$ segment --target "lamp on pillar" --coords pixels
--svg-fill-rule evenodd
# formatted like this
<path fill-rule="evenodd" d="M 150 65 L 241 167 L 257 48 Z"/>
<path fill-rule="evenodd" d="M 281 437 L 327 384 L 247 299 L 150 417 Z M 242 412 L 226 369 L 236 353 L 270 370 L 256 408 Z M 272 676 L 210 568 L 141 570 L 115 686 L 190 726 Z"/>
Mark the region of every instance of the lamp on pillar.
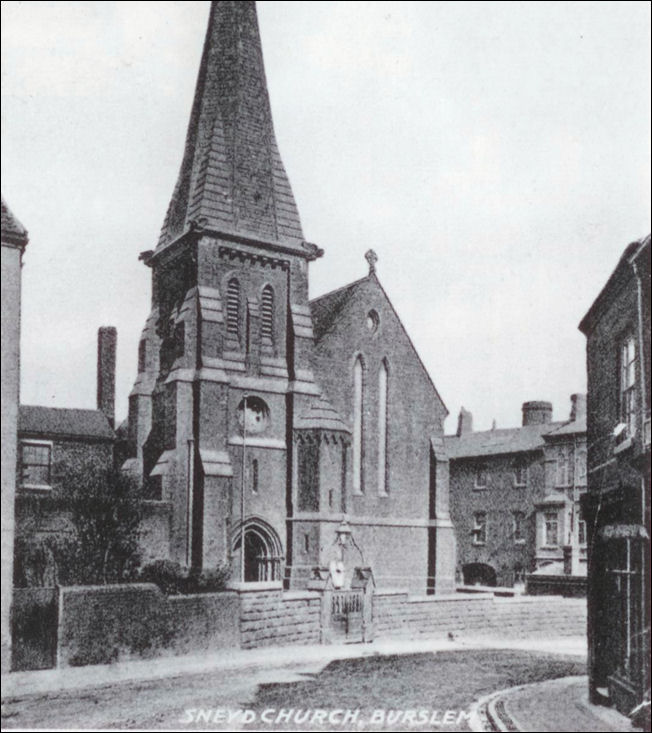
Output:
<path fill-rule="evenodd" d="M 340 559 L 343 563 L 344 559 L 345 550 L 351 541 L 352 537 L 352 532 L 349 524 L 347 520 L 343 519 L 336 531 L 336 543 L 340 550 Z"/>

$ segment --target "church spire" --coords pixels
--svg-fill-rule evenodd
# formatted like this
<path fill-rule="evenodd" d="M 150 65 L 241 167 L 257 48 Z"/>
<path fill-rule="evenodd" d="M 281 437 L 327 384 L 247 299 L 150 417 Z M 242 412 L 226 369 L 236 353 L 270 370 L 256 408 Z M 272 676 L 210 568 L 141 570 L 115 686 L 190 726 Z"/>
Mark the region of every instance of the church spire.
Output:
<path fill-rule="evenodd" d="M 211 2 L 209 21 L 189 124 L 181 169 L 159 240 L 159 247 L 163 247 L 187 230 L 195 226 L 277 243 L 304 251 L 302 229 L 295 201 L 276 143 L 266 82 L 255 3 L 238 1 Z"/>

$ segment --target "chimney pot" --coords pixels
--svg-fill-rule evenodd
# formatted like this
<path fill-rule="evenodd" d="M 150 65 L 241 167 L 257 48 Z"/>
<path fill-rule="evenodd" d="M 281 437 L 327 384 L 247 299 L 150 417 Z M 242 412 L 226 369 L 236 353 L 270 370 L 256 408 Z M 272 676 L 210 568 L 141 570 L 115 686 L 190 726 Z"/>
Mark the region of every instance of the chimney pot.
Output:
<path fill-rule="evenodd" d="M 112 428 L 115 426 L 115 381 L 116 359 L 117 331 L 114 326 L 99 327 L 98 335 L 97 395 L 97 409 L 102 411 L 106 416 Z"/>
<path fill-rule="evenodd" d="M 550 402 L 544 401 L 529 401 L 522 404 L 522 426 L 547 424 L 551 423 L 553 406 Z"/>
<path fill-rule="evenodd" d="M 586 413 L 587 399 L 586 394 L 581 393 L 571 394 L 571 404 L 570 421 L 576 421 L 586 418 Z"/>
<path fill-rule="evenodd" d="M 468 411 L 463 407 L 461 407 L 458 419 L 457 436 L 460 437 L 461 435 L 473 432 L 473 420 L 472 413 Z"/>

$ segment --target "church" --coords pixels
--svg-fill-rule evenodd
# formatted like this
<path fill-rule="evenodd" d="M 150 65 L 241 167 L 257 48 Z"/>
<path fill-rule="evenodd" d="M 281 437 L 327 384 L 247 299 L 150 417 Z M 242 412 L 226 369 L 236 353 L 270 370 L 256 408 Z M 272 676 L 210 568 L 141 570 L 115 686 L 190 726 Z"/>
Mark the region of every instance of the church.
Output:
<path fill-rule="evenodd" d="M 442 435 L 447 409 L 377 277 L 375 252 L 366 252 L 368 273 L 361 279 L 311 301 L 309 294 L 309 267 L 324 251 L 305 239 L 293 194 L 275 139 L 254 2 L 213 2 L 179 174 L 156 248 L 139 255 L 152 274 L 151 311 L 144 326 L 138 352 L 138 374 L 130 395 L 127 437 L 130 452 L 123 468 L 140 476 L 148 491 L 148 510 L 142 534 L 144 560 L 169 559 L 188 567 L 213 568 L 230 562 L 235 582 L 284 581 L 286 588 L 306 588 L 316 568 L 329 566 L 344 538 L 349 540 L 348 564 L 371 568 L 377 585 L 434 593 L 454 591 L 455 541 L 448 505 L 448 464 Z"/>

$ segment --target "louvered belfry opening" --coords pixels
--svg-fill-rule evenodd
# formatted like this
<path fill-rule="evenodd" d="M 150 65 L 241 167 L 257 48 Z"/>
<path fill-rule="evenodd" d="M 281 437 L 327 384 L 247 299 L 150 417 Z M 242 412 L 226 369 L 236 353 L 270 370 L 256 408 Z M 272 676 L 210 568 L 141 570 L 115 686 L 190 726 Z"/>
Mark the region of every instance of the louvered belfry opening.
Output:
<path fill-rule="evenodd" d="M 274 293 L 272 287 L 268 285 L 262 290 L 261 305 L 261 337 L 274 341 Z"/>
<path fill-rule="evenodd" d="M 240 285 L 238 280 L 234 278 L 227 283 L 226 300 L 227 330 L 228 334 L 238 340 L 240 336 Z"/>

